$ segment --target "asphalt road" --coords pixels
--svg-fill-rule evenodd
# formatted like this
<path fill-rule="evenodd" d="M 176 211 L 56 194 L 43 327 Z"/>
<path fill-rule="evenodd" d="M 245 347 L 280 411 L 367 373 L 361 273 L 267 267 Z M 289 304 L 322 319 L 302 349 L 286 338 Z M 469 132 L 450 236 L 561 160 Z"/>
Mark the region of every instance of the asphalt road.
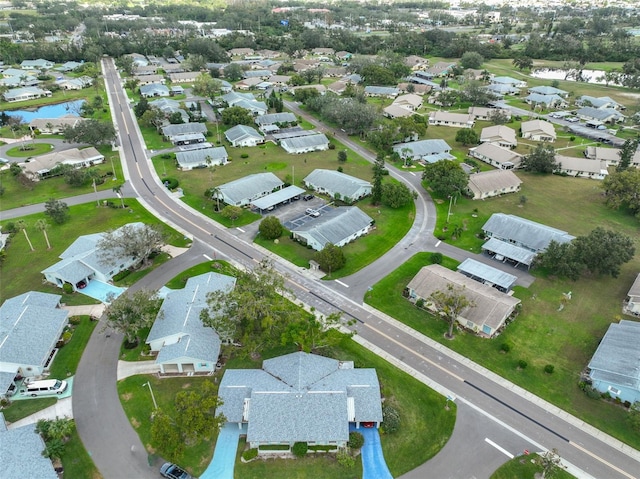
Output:
<path fill-rule="evenodd" d="M 475 364 L 360 303 L 352 300 L 333 284 L 314 280 L 302 270 L 274 258 L 276 268 L 288 278 L 288 284 L 298 299 L 326 314 L 339 310 L 357 320 L 358 340 L 368 342 L 370 347 L 392 362 L 410 371 L 439 392 L 453 397 L 462 408 L 454 436 L 459 439 L 458 454 L 452 453 L 450 461 L 438 460 L 441 455 L 415 471 L 422 477 L 431 477 L 430 467 L 441 467 L 451 477 L 463 478 L 486 477 L 500 459 L 487 445 L 509 458 L 486 439 L 515 455 L 526 441 L 531 451 L 556 448 L 565 460 L 585 471 L 578 476 L 614 479 L 635 477 L 640 469 L 640 452 L 622 446 L 616 441 Z M 122 137 L 122 151 L 131 184 L 144 204 L 166 221 L 208 246 L 214 248 L 218 257 L 224 257 L 239 266 L 253 267 L 265 254 L 230 231 L 221 228 L 184 205 L 173 201 L 152 171 L 152 167 L 145 155 L 144 148 L 111 60 L 105 59 L 106 82 L 114 115 Z M 118 463 L 120 472 L 127 459 L 110 440 L 102 439 L 102 432 L 98 427 L 87 428 L 80 430 L 81 437 L 91 451 L 102 450 L 100 458 L 94 454 L 96 464 L 106 479 L 119 477 L 112 464 Z M 428 234 L 429 218 L 424 217 L 414 233 Z M 488 456 L 486 471 L 477 464 L 478 456 L 482 457 Z M 460 453 L 471 449 L 482 451 L 476 457 Z M 84 407 L 84 414 L 97 414 L 90 404 Z M 465 406 L 478 414 L 466 415 Z M 455 464 L 455 471 L 447 468 L 446 463 Z M 115 381 L 103 387 L 115 389 Z M 111 394 L 105 393 L 104 397 L 113 398 Z M 80 421 L 89 424 L 85 417 Z M 119 413 L 114 406 L 113 414 Z"/>

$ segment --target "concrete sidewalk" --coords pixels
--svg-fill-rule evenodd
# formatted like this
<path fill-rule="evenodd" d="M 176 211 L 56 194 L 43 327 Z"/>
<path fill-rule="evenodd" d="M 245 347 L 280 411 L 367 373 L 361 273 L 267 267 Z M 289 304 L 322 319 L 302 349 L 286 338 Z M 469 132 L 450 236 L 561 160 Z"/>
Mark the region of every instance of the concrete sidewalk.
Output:
<path fill-rule="evenodd" d="M 117 372 L 117 381 L 134 375 L 149 374 L 154 374 L 160 372 L 160 367 L 152 360 L 148 361 L 118 361 Z"/>
<path fill-rule="evenodd" d="M 91 316 L 96 318 L 100 318 L 103 314 L 106 307 L 106 304 L 96 304 L 92 305 L 86 305 L 70 306 L 66 305 L 61 307 L 69 312 L 71 316 L 75 316 L 86 315 Z"/>
<path fill-rule="evenodd" d="M 72 405 L 72 397 L 68 397 L 63 399 L 59 399 L 55 404 L 47 408 L 41 410 L 29 416 L 8 425 L 8 429 L 12 429 L 30 424 L 36 424 L 40 419 L 52 420 L 65 417 L 68 418 L 73 418 Z"/>

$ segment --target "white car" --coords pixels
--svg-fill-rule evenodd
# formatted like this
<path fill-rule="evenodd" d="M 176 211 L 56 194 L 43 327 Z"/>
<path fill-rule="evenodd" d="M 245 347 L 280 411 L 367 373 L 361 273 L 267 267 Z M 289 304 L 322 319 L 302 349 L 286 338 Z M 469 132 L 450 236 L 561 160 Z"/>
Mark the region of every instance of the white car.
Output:
<path fill-rule="evenodd" d="M 313 217 L 319 217 L 321 213 L 316 210 L 311 208 L 307 208 L 305 211 L 306 214 Z"/>

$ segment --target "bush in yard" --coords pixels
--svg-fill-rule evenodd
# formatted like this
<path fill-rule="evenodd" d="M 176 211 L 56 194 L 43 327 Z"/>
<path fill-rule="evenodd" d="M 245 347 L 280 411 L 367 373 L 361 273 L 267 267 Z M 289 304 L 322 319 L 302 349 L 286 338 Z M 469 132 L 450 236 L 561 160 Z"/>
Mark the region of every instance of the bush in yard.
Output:
<path fill-rule="evenodd" d="M 421 308 L 421 310 L 424 306 L 425 302 L 423 298 L 419 298 L 416 302 L 416 307 Z"/>
<path fill-rule="evenodd" d="M 527 361 L 521 359 L 521 360 L 518 361 L 518 368 L 521 369 L 526 369 L 526 368 L 528 365 Z"/>
<path fill-rule="evenodd" d="M 547 374 L 552 374 L 554 371 L 554 366 L 550 364 L 547 364 L 544 368 L 544 372 Z"/>
<path fill-rule="evenodd" d="M 246 153 L 242 153 L 241 156 L 242 159 L 245 159 L 249 157 L 250 156 Z"/>
<path fill-rule="evenodd" d="M 73 293 L 73 288 L 71 284 L 69 283 L 64 283 L 62 288 L 64 293 L 69 294 Z"/>
<path fill-rule="evenodd" d="M 399 429 L 400 425 L 400 415 L 398 410 L 393 406 L 389 404 L 385 404 L 382 406 L 383 420 L 383 425 L 385 433 L 391 434 L 395 432 Z"/>
<path fill-rule="evenodd" d="M 350 455 L 348 451 L 344 450 L 340 450 L 337 454 L 336 458 L 338 463 L 341 467 L 349 468 L 353 468 L 355 465 L 355 458 Z"/>
<path fill-rule="evenodd" d="M 441 264 L 443 259 L 443 255 L 441 253 L 435 252 L 437 253 L 432 253 L 430 256 L 430 260 L 432 264 Z"/>
<path fill-rule="evenodd" d="M 304 457 L 307 453 L 308 449 L 308 445 L 307 442 L 297 442 L 293 444 L 292 453 L 297 457 Z"/>
<path fill-rule="evenodd" d="M 81 322 L 82 318 L 79 316 L 73 316 L 69 319 L 69 323 L 72 325 L 79 325 Z"/>
<path fill-rule="evenodd" d="M 335 150 L 336 146 L 334 145 L 336 144 L 330 143 L 328 147 L 330 151 L 331 150 Z"/>
<path fill-rule="evenodd" d="M 349 436 L 348 446 L 353 449 L 359 449 L 363 446 L 364 442 L 364 437 L 361 433 L 357 432 L 351 432 L 350 431 Z"/>
<path fill-rule="evenodd" d="M 507 343 L 502 343 L 500 347 L 500 351 L 506 353 L 507 353 L 511 350 L 511 346 Z"/>
<path fill-rule="evenodd" d="M 170 178 L 165 178 L 163 181 L 164 185 L 170 190 L 173 190 L 177 188 L 179 184 L 179 182 L 177 179 L 168 177 Z"/>
<path fill-rule="evenodd" d="M 283 231 L 283 227 L 280 221 L 277 217 L 273 216 L 266 216 L 261 222 L 259 226 L 259 231 L 262 237 L 269 240 L 273 240 L 278 238 L 282 235 Z"/>
<path fill-rule="evenodd" d="M 253 448 L 251 449 L 247 450 L 242 453 L 242 458 L 246 461 L 250 461 L 258 457 L 258 450 L 257 448 Z"/>

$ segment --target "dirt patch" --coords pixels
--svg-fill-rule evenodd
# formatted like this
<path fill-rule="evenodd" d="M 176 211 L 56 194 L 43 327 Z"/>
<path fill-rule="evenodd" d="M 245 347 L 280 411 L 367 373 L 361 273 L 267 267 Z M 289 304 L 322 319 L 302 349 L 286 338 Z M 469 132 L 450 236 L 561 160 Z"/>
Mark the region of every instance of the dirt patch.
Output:
<path fill-rule="evenodd" d="M 139 428 L 141 424 L 136 418 L 131 418 L 131 422 L 134 428 L 135 429 Z"/>
<path fill-rule="evenodd" d="M 634 93 L 622 92 L 618 92 L 618 95 L 634 99 L 640 99 L 640 94 Z"/>
<path fill-rule="evenodd" d="M 187 389 L 191 387 L 191 383 L 186 383 L 182 385 L 182 389 Z"/>
<path fill-rule="evenodd" d="M 127 402 L 133 397 L 133 394 L 131 393 L 125 393 L 121 395 L 122 399 Z"/>

